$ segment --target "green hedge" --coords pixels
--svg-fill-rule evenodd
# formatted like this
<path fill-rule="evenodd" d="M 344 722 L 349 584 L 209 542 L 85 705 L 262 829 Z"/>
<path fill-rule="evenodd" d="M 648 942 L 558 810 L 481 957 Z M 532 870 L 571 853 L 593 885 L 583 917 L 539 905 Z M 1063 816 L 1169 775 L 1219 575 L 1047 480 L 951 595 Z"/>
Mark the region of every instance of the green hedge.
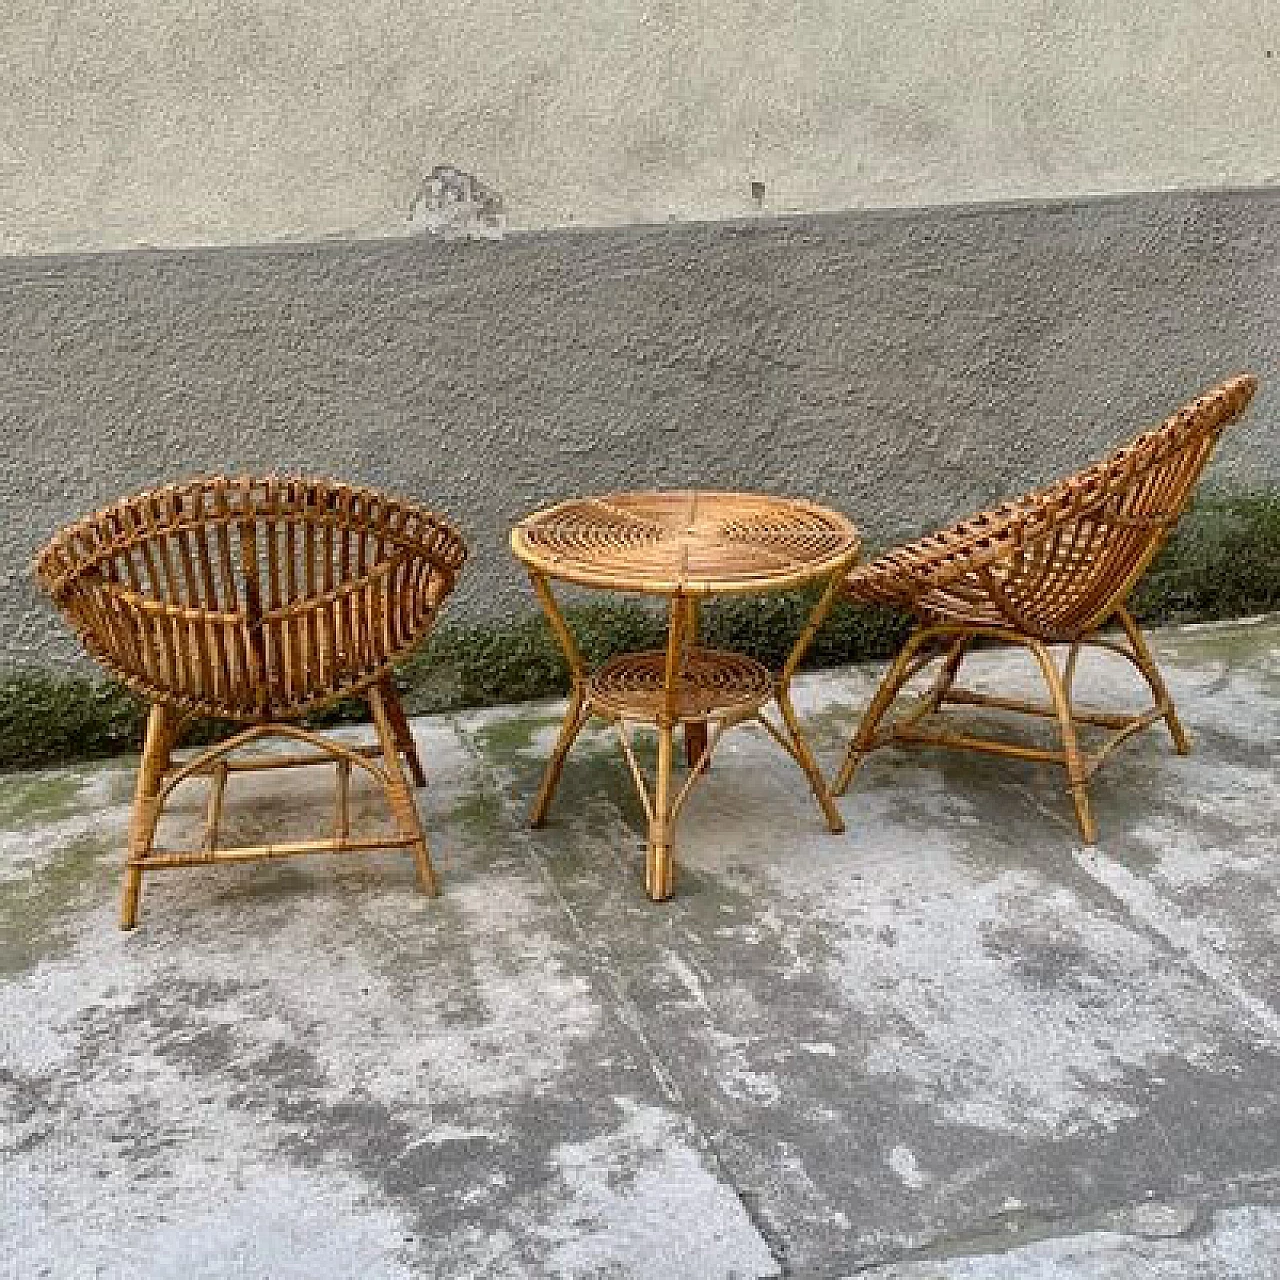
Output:
<path fill-rule="evenodd" d="M 1182 519 L 1165 549 L 1140 583 L 1133 600 L 1138 617 L 1151 622 L 1197 621 L 1249 616 L 1280 609 L 1280 494 L 1261 494 L 1201 501 Z"/>
<path fill-rule="evenodd" d="M 1135 594 L 1136 613 L 1147 622 L 1205 620 L 1242 616 L 1280 609 L 1280 494 L 1204 499 L 1189 512 Z M 553 696 L 567 689 L 567 669 L 542 616 L 532 612 L 509 621 L 444 625 L 397 673 L 410 714 L 445 711 Z M 23 668 L 0 675 L 0 769 L 34 767 L 137 750 L 146 713 L 137 698 L 112 681 Z M 800 593 L 713 601 L 703 615 L 706 643 L 747 653 L 774 667 L 781 662 L 813 604 L 813 593 Z M 578 606 L 565 610 L 585 656 L 593 663 L 616 651 L 662 646 L 664 619 L 644 602 L 621 599 Z M 820 667 L 890 655 L 906 636 L 908 619 L 889 610 L 857 609 L 843 603 L 837 606 L 812 648 L 807 665 Z M 364 704 L 354 698 L 317 714 L 310 723 L 323 726 L 364 719 Z M 221 726 L 203 725 L 196 730 L 201 739 L 217 734 Z"/>

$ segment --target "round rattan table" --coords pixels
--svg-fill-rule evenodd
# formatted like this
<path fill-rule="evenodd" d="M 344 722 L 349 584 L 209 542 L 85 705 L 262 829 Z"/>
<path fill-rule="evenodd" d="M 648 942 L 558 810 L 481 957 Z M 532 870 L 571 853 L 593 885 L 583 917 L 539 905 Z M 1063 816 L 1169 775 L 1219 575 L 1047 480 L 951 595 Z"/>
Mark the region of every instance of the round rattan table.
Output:
<path fill-rule="evenodd" d="M 567 755 L 585 724 L 594 716 L 613 723 L 649 824 L 645 888 L 654 901 L 670 897 L 674 886 L 673 835 L 677 816 L 726 729 L 742 723 L 760 723 L 803 770 L 832 832 L 844 830 L 842 820 L 798 722 L 789 692 L 793 675 L 834 602 L 846 573 L 857 559 L 861 541 L 856 527 L 843 515 L 807 501 L 746 493 L 684 491 L 623 493 L 570 500 L 528 516 L 511 532 L 512 551 L 523 563 L 571 670 L 572 690 L 567 712 L 530 816 L 534 827 L 544 822 Z M 702 647 L 698 642 L 698 602 L 713 595 L 778 591 L 819 582 L 825 587 L 781 670 L 776 674 L 746 655 Z M 665 650 L 619 654 L 589 672 L 551 588 L 552 578 L 579 586 L 663 596 L 669 600 L 668 640 Z M 658 737 L 656 777 L 648 780 L 633 750 L 632 733 L 637 724 L 655 727 Z M 684 730 L 688 775 L 677 789 L 673 742 L 676 728 Z M 777 725 L 765 712 L 775 704 L 783 723 Z"/>

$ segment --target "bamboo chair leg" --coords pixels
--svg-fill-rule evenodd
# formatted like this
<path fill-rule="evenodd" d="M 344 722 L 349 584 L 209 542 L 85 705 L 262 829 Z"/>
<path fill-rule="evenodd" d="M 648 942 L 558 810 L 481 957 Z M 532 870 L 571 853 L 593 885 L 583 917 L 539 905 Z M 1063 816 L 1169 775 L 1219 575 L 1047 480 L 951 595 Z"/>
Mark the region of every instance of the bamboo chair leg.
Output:
<path fill-rule="evenodd" d="M 1080 831 L 1085 844 L 1096 844 L 1097 830 L 1087 791 L 1087 781 L 1083 758 L 1079 748 L 1075 724 L 1065 686 L 1047 647 L 1040 640 L 1028 639 L 1024 642 L 1037 659 L 1049 690 L 1050 697 L 1059 722 L 1065 758 L 1065 766 Z"/>
<path fill-rule="evenodd" d="M 143 864 L 151 850 L 162 805 L 160 790 L 173 743 L 174 727 L 172 714 L 163 704 L 153 703 L 149 711 L 143 750 L 136 781 L 128 844 L 120 923 L 122 930 L 131 930 L 136 926 L 139 909 Z"/>
<path fill-rule="evenodd" d="M 1069 704 L 1072 699 L 1076 671 L 1080 654 L 1084 645 L 1087 641 L 1087 637 L 1072 642 L 1063 668 L 1062 677 L 1064 692 Z"/>
<path fill-rule="evenodd" d="M 943 663 L 938 676 L 928 695 L 929 704 L 934 712 L 938 711 L 947 694 L 954 684 L 970 643 L 970 636 L 962 635 L 955 640 Z"/>
<path fill-rule="evenodd" d="M 845 759 L 831 788 L 832 795 L 843 796 L 873 743 L 879 723 L 890 708 L 910 673 L 912 661 L 918 651 L 932 636 L 927 628 L 919 628 L 911 634 L 886 674 L 872 699 L 848 748 Z"/>
<path fill-rule="evenodd" d="M 1170 694 L 1154 658 L 1136 621 L 1126 609 L 1121 606 L 1117 614 L 1136 658 L 1136 665 L 1150 687 L 1157 709 L 1161 711 L 1175 746 L 1176 753 L 1182 755 L 1190 754 L 1191 744 L 1177 714 Z"/>
<path fill-rule="evenodd" d="M 657 771 L 646 860 L 646 889 L 651 900 L 660 901 L 670 897 L 674 889 L 674 866 L 672 852 L 672 787 L 674 726 L 668 723 L 658 725 L 658 748 Z"/>
<path fill-rule="evenodd" d="M 415 787 L 421 788 L 426 786 L 426 778 L 412 732 L 393 681 L 389 677 L 378 684 L 399 751 L 403 754 Z"/>
<path fill-rule="evenodd" d="M 439 888 L 425 836 L 412 794 L 402 768 L 399 747 L 381 690 L 375 686 L 369 690 L 368 700 L 383 754 L 383 765 L 386 778 L 385 790 L 390 808 L 401 835 L 411 840 L 421 889 L 429 897 L 438 897 Z"/>
<path fill-rule="evenodd" d="M 796 760 L 804 773 L 817 800 L 831 832 L 837 834 L 845 830 L 844 820 L 835 804 L 822 773 L 804 736 L 787 688 L 781 684 L 775 692 L 775 699 L 791 740 Z"/>
<path fill-rule="evenodd" d="M 543 825 L 560 779 L 566 757 L 589 717 L 585 695 L 585 686 L 582 682 L 576 681 L 554 750 L 545 768 L 539 790 L 530 814 L 530 825 L 535 828 Z"/>

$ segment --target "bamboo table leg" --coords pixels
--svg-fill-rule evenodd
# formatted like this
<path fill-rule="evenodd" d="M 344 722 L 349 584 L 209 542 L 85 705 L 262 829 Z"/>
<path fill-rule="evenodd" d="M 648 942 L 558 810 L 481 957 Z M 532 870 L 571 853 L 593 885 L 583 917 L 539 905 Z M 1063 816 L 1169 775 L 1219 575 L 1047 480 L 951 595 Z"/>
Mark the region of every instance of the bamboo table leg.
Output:
<path fill-rule="evenodd" d="M 708 724 L 705 720 L 683 722 L 683 731 L 687 766 L 691 768 L 697 767 L 703 760 L 709 735 Z"/>
<path fill-rule="evenodd" d="M 664 678 L 664 705 L 658 724 L 658 756 L 646 864 L 646 889 L 651 900 L 660 901 L 670 897 L 674 888 L 673 829 L 674 825 L 674 799 L 672 787 L 674 730 L 679 722 L 679 688 L 692 612 L 686 598 L 674 596 L 671 601 Z"/>
<path fill-rule="evenodd" d="M 580 681 L 576 681 L 554 750 L 545 769 L 538 793 L 530 814 L 530 826 L 539 827 L 545 823 L 547 812 L 560 779 L 565 759 L 590 715 L 585 696 L 585 684 Z"/>
<path fill-rule="evenodd" d="M 774 735 L 793 757 L 806 776 L 831 831 L 837 834 L 845 830 L 844 821 L 836 806 L 829 788 L 803 733 L 790 698 L 790 686 L 796 670 L 835 603 L 843 578 L 842 570 L 832 576 L 777 678 L 775 698 L 787 731 L 787 740 L 774 730 Z"/>
<path fill-rule="evenodd" d="M 657 774 L 653 800 L 653 817 L 650 825 L 646 859 L 646 890 L 651 900 L 661 901 L 671 897 L 674 887 L 672 791 L 673 724 L 665 723 L 658 726 L 658 745 Z"/>
<path fill-rule="evenodd" d="M 691 769 L 702 763 L 704 768 L 708 762 L 704 760 L 708 739 L 708 724 L 706 720 L 686 721 L 683 728 L 686 762 Z M 694 598 L 687 598 L 684 605 L 685 611 L 685 624 L 687 643 L 690 647 L 698 643 L 699 635 L 699 602 Z"/>
<path fill-rule="evenodd" d="M 530 825 L 537 828 L 543 824 L 560 779 L 565 759 L 578 735 L 590 716 L 590 706 L 586 698 L 587 674 L 582 656 L 555 599 L 546 576 L 530 569 L 530 580 L 568 664 L 573 685 L 570 701 L 555 748 L 545 770 L 530 816 Z"/>

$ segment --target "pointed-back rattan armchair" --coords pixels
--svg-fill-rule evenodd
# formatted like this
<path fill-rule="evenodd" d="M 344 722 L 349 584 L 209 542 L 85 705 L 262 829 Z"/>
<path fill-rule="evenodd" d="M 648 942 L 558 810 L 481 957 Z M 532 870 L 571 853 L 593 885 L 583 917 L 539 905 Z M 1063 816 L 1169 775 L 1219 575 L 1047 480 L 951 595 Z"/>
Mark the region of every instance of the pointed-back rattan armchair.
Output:
<path fill-rule="evenodd" d="M 869 751 L 887 743 L 957 747 L 1064 766 L 1083 841 L 1094 844 L 1097 832 L 1086 786 L 1092 774 L 1118 745 L 1159 720 L 1164 720 L 1179 754 L 1189 751 L 1189 742 L 1152 654 L 1127 606 L 1127 598 L 1179 519 L 1224 427 L 1246 410 L 1257 381 L 1245 374 L 1223 382 L 1105 460 L 1073 476 L 892 551 L 853 571 L 846 580 L 847 594 L 857 602 L 897 606 L 914 614 L 916 625 L 870 702 L 835 780 L 834 793 L 842 795 Z M 1073 680 L 1081 647 L 1091 644 L 1130 660 L 1150 688 L 1154 704 L 1139 713 L 1092 712 L 1072 705 Z M 1023 646 L 1034 655 L 1049 691 L 1048 705 L 985 694 L 954 685 L 961 666 L 975 642 Z M 1051 718 L 1058 723 L 1062 747 L 1051 749 L 948 728 L 945 705 L 989 708 Z M 910 711 L 888 724 L 882 723 L 904 685 L 936 660 L 942 663 L 931 686 Z M 1111 731 L 1092 752 L 1081 745 L 1080 728 Z M 1069 646 L 1060 670 L 1049 645 Z M 1118 623 L 1119 635 L 1102 629 Z"/>
<path fill-rule="evenodd" d="M 59 531 L 37 557 L 36 576 L 94 658 L 150 703 L 129 834 L 121 923 L 124 929 L 136 924 L 143 871 L 292 855 L 401 847 L 413 851 L 422 891 L 434 896 L 438 882 L 401 758 L 417 786 L 426 782 L 390 667 L 427 634 L 467 555 L 463 540 L 449 523 L 426 509 L 370 490 L 296 476 L 194 480 L 127 498 Z M 218 840 L 224 792 L 229 773 L 325 762 L 336 766 L 337 784 L 333 834 L 324 838 L 228 848 Z M 177 850 L 154 847 L 162 806 L 177 786 L 198 775 L 208 779 L 207 814 L 201 848 Z M 297 724 L 300 716 L 352 694 L 368 700 L 378 745 L 354 748 Z M 368 772 L 385 794 L 396 829 L 392 835 L 352 836 L 349 786 L 352 767 Z M 181 729 L 193 717 L 240 722 L 244 728 L 180 764 L 171 756 Z M 260 739 L 293 739 L 304 750 L 242 756 L 239 751 Z"/>

